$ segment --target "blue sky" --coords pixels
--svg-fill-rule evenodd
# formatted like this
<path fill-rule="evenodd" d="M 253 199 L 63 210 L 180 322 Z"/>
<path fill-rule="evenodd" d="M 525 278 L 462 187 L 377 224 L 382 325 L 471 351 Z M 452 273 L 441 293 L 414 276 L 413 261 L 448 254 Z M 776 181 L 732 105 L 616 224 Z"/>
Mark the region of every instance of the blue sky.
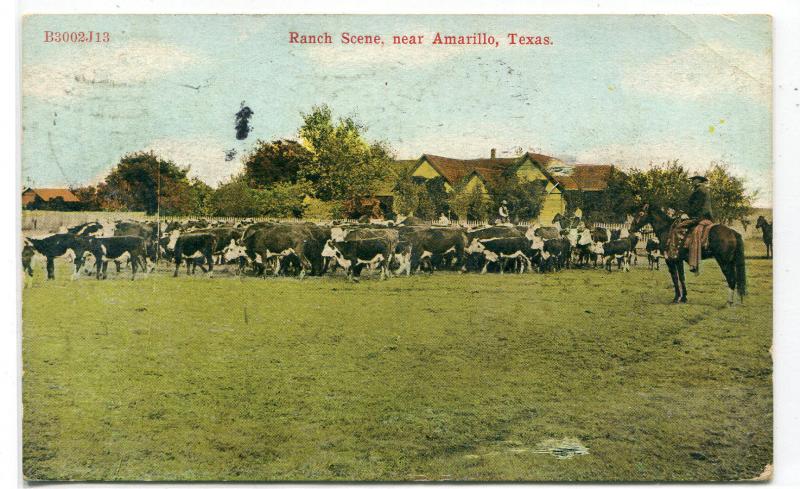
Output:
<path fill-rule="evenodd" d="M 258 139 L 295 138 L 302 114 L 316 104 L 327 103 L 337 115 L 354 115 L 368 126 L 367 137 L 388 141 L 399 158 L 415 158 L 424 152 L 456 157 L 483 157 L 496 147 L 500 156 L 522 150 L 535 150 L 570 161 L 644 167 L 651 163 L 677 158 L 693 170 L 704 170 L 714 161 L 724 161 L 759 194 L 759 204 L 771 204 L 771 24 L 767 16 L 143 16 L 29 16 L 24 20 L 22 63 L 23 182 L 41 186 L 79 185 L 100 180 L 124 153 L 150 148 L 178 163 L 192 166 L 192 173 L 214 185 L 239 169 L 239 160 L 225 161 L 224 151 L 235 148 L 241 155 Z M 363 34 L 424 34 L 425 44 L 418 46 L 347 47 L 337 43 L 340 32 Z M 446 34 L 492 33 L 500 42 L 500 48 L 435 46 L 428 43 L 436 31 Z M 45 31 L 108 31 L 112 40 L 108 44 L 74 45 L 42 42 Z M 234 115 L 243 100 L 254 112 L 252 134 L 244 141 L 235 140 Z M 331 46 L 289 45 L 287 32 L 330 33 L 336 42 Z M 506 46 L 508 32 L 550 36 L 555 44 L 547 47 Z"/>

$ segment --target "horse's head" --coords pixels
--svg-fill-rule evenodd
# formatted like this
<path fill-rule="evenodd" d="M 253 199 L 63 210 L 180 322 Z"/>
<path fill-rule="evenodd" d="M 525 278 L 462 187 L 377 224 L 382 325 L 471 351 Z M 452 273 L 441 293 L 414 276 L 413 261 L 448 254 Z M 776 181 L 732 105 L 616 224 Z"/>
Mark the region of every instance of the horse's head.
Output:
<path fill-rule="evenodd" d="M 629 228 L 630 232 L 637 232 L 643 227 L 648 224 L 651 224 L 652 220 L 652 209 L 650 203 L 646 203 L 633 215 L 631 224 Z"/>
<path fill-rule="evenodd" d="M 765 217 L 763 215 L 759 215 L 756 225 L 756 229 L 760 229 L 766 226 L 767 225 L 767 221 Z"/>

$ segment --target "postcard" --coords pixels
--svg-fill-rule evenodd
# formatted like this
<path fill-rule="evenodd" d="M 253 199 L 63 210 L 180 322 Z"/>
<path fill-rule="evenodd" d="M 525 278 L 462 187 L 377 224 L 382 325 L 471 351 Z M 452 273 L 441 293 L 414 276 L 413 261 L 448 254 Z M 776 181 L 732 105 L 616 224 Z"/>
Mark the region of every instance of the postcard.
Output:
<path fill-rule="evenodd" d="M 22 18 L 21 82 L 22 164 L 21 207 L 23 475 L 29 481 L 732 481 L 770 478 L 773 459 L 772 354 L 772 19 L 761 15 L 39 15 Z"/>

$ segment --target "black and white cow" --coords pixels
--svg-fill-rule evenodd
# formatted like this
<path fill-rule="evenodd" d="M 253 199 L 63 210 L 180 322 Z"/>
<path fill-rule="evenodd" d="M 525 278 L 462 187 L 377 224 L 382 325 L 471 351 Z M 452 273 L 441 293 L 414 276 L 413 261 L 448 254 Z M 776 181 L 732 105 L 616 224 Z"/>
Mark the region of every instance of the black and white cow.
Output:
<path fill-rule="evenodd" d="M 630 258 L 634 248 L 631 239 L 626 238 L 614 240 L 603 243 L 595 243 L 595 251 L 604 258 L 606 271 L 611 271 L 611 264 L 613 260 L 617 261 L 618 267 L 626 272 L 630 270 Z"/>
<path fill-rule="evenodd" d="M 596 268 L 597 255 L 593 250 L 592 234 L 590 229 L 586 228 L 578 233 L 578 237 L 575 246 L 576 263 L 580 266 L 588 266 L 591 262 Z"/>
<path fill-rule="evenodd" d="M 47 277 L 51 280 L 55 278 L 54 271 L 54 259 L 68 254 L 73 256 L 74 272 L 74 277 L 77 277 L 79 271 L 83 264 L 84 258 L 84 254 L 88 247 L 88 243 L 87 238 L 81 237 L 68 233 L 61 233 L 38 239 L 34 238 L 27 238 L 27 244 L 37 252 L 44 256 L 46 260 Z"/>
<path fill-rule="evenodd" d="M 194 263 L 195 258 L 202 258 L 208 266 L 208 273 L 210 278 L 213 274 L 213 253 L 217 246 L 217 238 L 214 234 L 206 233 L 188 233 L 180 235 L 176 238 L 173 252 L 175 264 L 175 269 L 173 277 L 177 277 L 180 265 L 185 259 L 187 262 L 187 275 L 189 272 L 189 266 Z M 205 267 L 201 265 L 201 269 L 206 272 Z"/>
<path fill-rule="evenodd" d="M 103 233 L 104 228 L 102 224 L 96 221 L 71 227 L 66 230 L 67 232 L 76 236 L 83 237 L 97 236 Z"/>
<path fill-rule="evenodd" d="M 294 269 L 301 278 L 307 274 L 318 275 L 323 272 L 323 252 L 328 236 L 328 230 L 312 223 L 257 223 L 246 229 L 239 243 L 229 243 L 226 253 L 226 260 L 235 259 L 237 254 L 251 262 L 259 275 L 264 275 L 268 268 L 272 269 L 274 275 L 283 275 Z"/>
<path fill-rule="evenodd" d="M 442 228 L 422 226 L 399 227 L 399 240 L 395 257 L 400 264 L 395 273 L 399 275 L 405 271 L 407 275 L 424 269 L 432 274 L 435 268 L 460 268 L 464 266 L 464 261 L 467 238 L 462 230 L 455 228 Z"/>
<path fill-rule="evenodd" d="M 147 255 L 150 260 L 154 262 L 158 259 L 158 250 L 157 243 L 159 236 L 159 224 L 155 222 L 142 222 L 126 220 L 124 221 L 116 221 L 114 229 L 113 236 L 137 236 L 144 239 L 147 251 Z"/>
<path fill-rule="evenodd" d="M 116 236 L 112 237 L 102 237 L 90 238 L 86 252 L 90 253 L 95 258 L 96 276 L 97 280 L 107 278 L 107 270 L 108 262 L 111 261 L 118 263 L 125 260 L 129 260 L 131 265 L 132 273 L 131 279 L 134 279 L 138 268 L 142 268 L 142 271 L 147 272 L 147 253 L 146 240 L 138 236 Z"/>
<path fill-rule="evenodd" d="M 21 256 L 23 273 L 27 273 L 31 278 L 33 275 L 32 260 L 36 253 L 35 248 L 26 240 L 24 240 Z"/>
<path fill-rule="evenodd" d="M 529 257 L 531 248 L 529 240 L 523 236 L 518 236 L 514 237 L 499 237 L 482 239 L 478 238 L 473 239 L 465 251 L 470 254 L 481 254 L 484 259 L 484 263 L 481 273 L 486 273 L 490 263 L 498 263 L 500 272 L 502 275 L 510 262 L 517 264 L 519 273 L 524 273 L 526 265 L 531 270 L 531 262 Z"/>
<path fill-rule="evenodd" d="M 553 258 L 556 271 L 566 268 L 569 268 L 572 254 L 570 241 L 566 238 L 544 240 L 543 252 L 545 256 L 549 256 Z"/>
<path fill-rule="evenodd" d="M 526 236 L 526 231 L 533 233 L 531 229 L 518 226 L 486 226 L 472 229 L 466 231 L 467 243 L 470 244 L 476 239 L 503 238 L 516 238 Z M 481 270 L 486 263 L 485 257 L 483 253 L 471 252 L 466 252 L 465 261 L 465 269 L 471 271 Z M 489 267 L 494 268 L 501 263 L 490 262 Z"/>
<path fill-rule="evenodd" d="M 652 238 L 648 239 L 645 249 L 648 258 L 648 262 L 650 270 L 656 269 L 656 270 L 660 269 L 660 261 L 663 257 L 661 249 L 661 244 L 657 236 Z"/>
<path fill-rule="evenodd" d="M 349 278 L 356 281 L 365 265 L 375 268 L 379 267 L 381 271 L 381 279 L 389 279 L 389 266 L 392 261 L 399 242 L 399 233 L 397 229 L 388 228 L 384 229 L 367 229 L 354 229 L 347 233 L 342 240 L 338 241 L 332 239 L 328 240 L 323 251 L 323 256 L 332 256 L 340 267 L 346 270 Z"/>

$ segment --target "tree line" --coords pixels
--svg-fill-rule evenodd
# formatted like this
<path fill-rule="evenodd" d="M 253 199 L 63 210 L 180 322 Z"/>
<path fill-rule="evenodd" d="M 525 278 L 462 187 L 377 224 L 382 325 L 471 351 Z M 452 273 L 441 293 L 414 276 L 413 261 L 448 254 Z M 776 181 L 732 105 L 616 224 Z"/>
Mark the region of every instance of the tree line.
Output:
<path fill-rule="evenodd" d="M 478 188 L 467 189 L 463 184 L 447 192 L 443 178 L 424 179 L 412 177 L 413 168 L 397 164 L 389 144 L 382 141 L 370 141 L 365 137 L 366 127 L 353 117 L 335 117 L 328 105 L 319 105 L 303 115 L 296 139 L 257 140 L 252 148 L 242 156 L 243 169 L 213 189 L 200 179 L 189 177 L 190 169 L 153 152 L 139 151 L 124 155 L 101 183 L 71 189 L 79 199 L 82 210 L 138 211 L 153 215 L 259 216 L 321 218 L 395 217 L 396 213 L 434 220 L 442 215 L 455 219 L 481 220 L 494 217 L 501 202 L 506 200 L 513 220 L 534 220 L 540 213 L 545 193 L 543 181 L 523 181 L 510 171 L 493 178 L 486 195 Z M 582 210 L 585 216 L 596 221 L 613 222 L 633 212 L 645 202 L 678 210 L 685 209 L 691 189 L 688 170 L 676 160 L 652 165 L 645 169 L 613 169 L 605 192 L 566 191 L 567 211 Z M 707 172 L 715 216 L 721 223 L 744 219 L 751 211 L 756 195 L 747 191 L 743 179 L 732 174 L 724 163 L 714 163 Z M 379 197 L 387 190 L 394 196 L 390 201 Z"/>

